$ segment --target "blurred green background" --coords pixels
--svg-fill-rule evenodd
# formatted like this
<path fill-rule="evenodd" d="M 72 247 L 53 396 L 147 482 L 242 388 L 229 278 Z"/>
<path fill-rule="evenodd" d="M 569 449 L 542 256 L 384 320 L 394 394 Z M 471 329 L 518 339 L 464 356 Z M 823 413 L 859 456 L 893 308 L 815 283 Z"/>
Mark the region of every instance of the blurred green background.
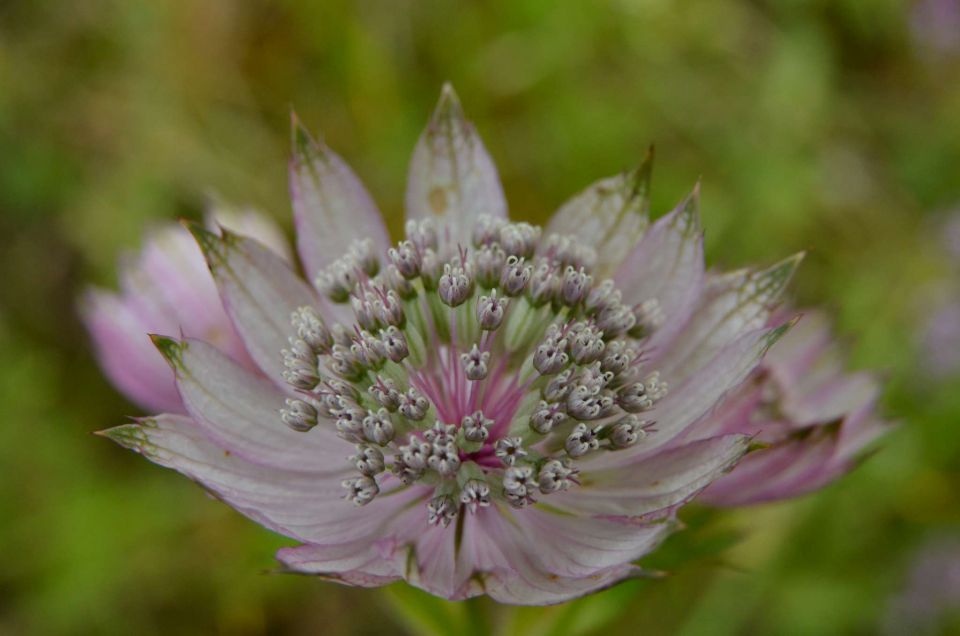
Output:
<path fill-rule="evenodd" d="M 956 0 L 735 0 L 550 2 L 545 0 L 301 2 L 292 0 L 4 0 L 0 5 L 0 544 L 0 634 L 341 634 L 486 632 L 537 634 L 817 634 L 960 633 L 956 609 L 911 610 L 917 580 L 960 596 L 960 581 L 918 569 L 918 554 L 960 535 L 960 375 L 929 373 L 921 345 L 925 320 L 960 287 L 960 270 L 942 246 L 940 225 L 960 199 L 960 14 Z M 355 167 L 398 229 L 408 157 L 444 80 L 452 81 L 498 163 L 514 217 L 542 221 L 563 199 L 595 179 L 635 165 L 650 142 L 657 145 L 653 209 L 663 213 L 702 176 L 708 260 L 730 268 L 810 250 L 793 290 L 801 302 L 828 306 L 857 366 L 880 368 L 889 382 L 884 409 L 903 424 L 856 473 L 812 497 L 720 515 L 695 508 L 684 515 L 690 527 L 649 562 L 672 573 L 660 582 L 632 582 L 586 600 L 548 609 L 509 610 L 487 601 L 447 604 L 395 585 L 384 592 L 350 589 L 305 578 L 269 574 L 273 549 L 286 543 L 209 498 L 189 482 L 89 434 L 138 413 L 102 379 L 75 311 L 76 296 L 87 282 L 114 285 L 118 256 L 137 247 L 146 227 L 178 217 L 199 217 L 209 187 L 233 201 L 255 203 L 290 230 L 286 183 L 290 106 Z M 932 559 L 934 564 L 960 563 L 960 547 Z"/>

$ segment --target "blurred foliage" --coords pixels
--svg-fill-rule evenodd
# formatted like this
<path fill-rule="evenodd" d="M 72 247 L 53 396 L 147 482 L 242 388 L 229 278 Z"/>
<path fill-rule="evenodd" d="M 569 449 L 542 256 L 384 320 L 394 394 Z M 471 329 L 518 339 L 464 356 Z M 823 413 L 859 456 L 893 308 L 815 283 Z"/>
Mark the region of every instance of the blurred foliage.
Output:
<path fill-rule="evenodd" d="M 935 229 L 941 211 L 960 200 L 960 25 L 930 34 L 919 13 L 957 0 L 734 0 L 550 2 L 545 0 L 298 2 L 294 0 L 6 0 L 0 4 L 0 273 L 0 386 L 0 543 L 6 553 L 0 575 L 0 633 L 77 634 L 442 633 L 561 634 L 869 634 L 885 630 L 891 599 L 903 591 L 912 556 L 930 537 L 960 533 L 960 380 L 926 375 L 916 344 L 918 324 L 933 310 L 928 289 L 950 285 Z M 113 284 L 117 256 L 136 247 L 146 227 L 180 216 L 198 217 L 208 188 L 262 207 L 289 228 L 285 173 L 290 105 L 361 173 L 398 230 L 408 156 L 444 80 L 452 80 L 497 161 L 515 217 L 540 221 L 565 198 L 594 179 L 634 165 L 651 142 L 657 145 L 653 208 L 663 213 L 702 176 L 708 258 L 730 267 L 810 250 L 794 289 L 802 303 L 826 304 L 835 314 L 857 365 L 881 368 L 889 379 L 886 409 L 905 424 L 886 439 L 880 452 L 847 479 L 803 500 L 723 514 L 693 509 L 684 515 L 689 526 L 647 564 L 671 572 L 666 578 L 628 582 L 602 594 L 554 608 L 509 610 L 484 599 L 451 605 L 402 586 L 372 592 L 268 572 L 279 539 L 211 500 L 190 483 L 88 434 L 135 413 L 101 378 L 75 314 L 75 298 L 86 281 Z"/>

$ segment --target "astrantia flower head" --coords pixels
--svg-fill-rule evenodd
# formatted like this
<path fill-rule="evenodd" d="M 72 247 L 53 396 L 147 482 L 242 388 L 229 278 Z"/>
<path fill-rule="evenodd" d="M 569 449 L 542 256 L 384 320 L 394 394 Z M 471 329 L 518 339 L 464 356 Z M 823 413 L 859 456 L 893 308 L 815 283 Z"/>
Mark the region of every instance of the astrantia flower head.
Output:
<path fill-rule="evenodd" d="M 406 200 L 407 216 L 404 239 L 392 244 L 372 199 L 345 163 L 294 120 L 295 155 L 289 171 L 303 279 L 282 258 L 249 237 L 190 226 L 213 275 L 224 309 L 257 368 L 249 369 L 204 340 L 156 335 L 153 340 L 172 367 L 187 416 L 159 415 L 106 431 L 117 441 L 195 479 L 242 513 L 303 545 L 279 551 L 285 568 L 356 585 L 379 585 L 400 579 L 451 600 L 486 594 L 506 603 L 558 603 L 641 573 L 633 562 L 652 550 L 675 526 L 675 510 L 733 467 L 747 451 L 754 431 L 695 435 L 724 398 L 747 378 L 792 321 L 771 322 L 770 314 L 800 258 L 796 256 L 763 270 L 708 277 L 704 270 L 697 189 L 674 210 L 650 225 L 647 207 L 650 160 L 638 170 L 597 182 L 563 206 L 545 228 L 510 220 L 494 166 L 451 89 L 447 88 L 413 155 Z"/>

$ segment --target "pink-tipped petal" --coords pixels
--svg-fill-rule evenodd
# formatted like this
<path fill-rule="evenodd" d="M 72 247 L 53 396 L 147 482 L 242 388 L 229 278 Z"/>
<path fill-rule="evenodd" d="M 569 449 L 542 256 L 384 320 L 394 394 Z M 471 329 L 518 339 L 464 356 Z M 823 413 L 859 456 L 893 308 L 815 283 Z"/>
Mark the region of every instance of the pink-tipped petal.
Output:
<path fill-rule="evenodd" d="M 341 256 L 354 240 L 372 239 L 375 253 L 382 257 L 391 243 L 381 215 L 372 198 L 360 180 L 346 163 L 323 143 L 312 138 L 299 119 L 293 116 L 294 154 L 290 164 L 289 185 L 297 233 L 297 248 L 308 279 L 312 279 L 322 269 Z"/>
<path fill-rule="evenodd" d="M 583 472 L 581 477 L 582 487 L 560 493 L 551 500 L 551 504 L 573 514 L 639 516 L 674 507 L 687 501 L 731 469 L 747 451 L 750 438 L 739 435 L 728 435 L 689 443 L 656 454 L 649 458 L 616 468 L 600 468 Z"/>
<path fill-rule="evenodd" d="M 431 218 L 437 220 L 440 240 L 449 245 L 470 245 L 472 227 L 480 215 L 507 218 L 507 206 L 496 168 L 474 127 L 465 117 L 459 99 L 450 84 L 444 86 L 439 102 L 415 149 L 410 165 L 406 198 L 407 219 Z"/>
<path fill-rule="evenodd" d="M 625 258 L 613 278 L 623 295 L 623 303 L 630 306 L 653 300 L 659 305 L 662 322 L 647 343 L 648 350 L 654 355 L 660 353 L 687 320 L 701 293 L 704 274 L 703 238 L 699 217 L 699 186 L 670 213 L 656 221 Z"/>
<path fill-rule="evenodd" d="M 227 313 L 250 354 L 262 371 L 281 386 L 287 386 L 282 377 L 284 366 L 281 351 L 287 346 L 291 331 L 290 322 L 292 313 L 300 307 L 317 305 L 318 301 L 312 289 L 290 269 L 288 263 L 257 241 L 225 231 L 219 236 L 192 224 L 190 229 L 201 247 Z"/>
<path fill-rule="evenodd" d="M 633 247 L 640 240 L 649 224 L 649 183 L 652 160 L 652 152 L 637 170 L 602 179 L 594 183 L 562 205 L 552 217 L 545 229 L 545 235 L 556 234 L 575 237 L 596 251 L 595 277 L 602 278 L 611 276 Z"/>
<path fill-rule="evenodd" d="M 658 357 L 657 362 L 661 372 L 672 377 L 685 377 L 700 368 L 724 345 L 744 333 L 764 326 L 803 257 L 798 254 L 761 271 L 738 271 L 714 278 L 707 285 L 694 313 L 667 351 Z"/>
<path fill-rule="evenodd" d="M 174 370 L 178 389 L 187 409 L 207 435 L 232 453 L 252 463 L 283 469 L 310 471 L 322 470 L 331 463 L 342 464 L 343 457 L 349 454 L 351 447 L 327 430 L 317 428 L 307 433 L 298 433 L 285 426 L 280 419 L 280 410 L 284 405 L 284 394 L 269 381 L 246 370 L 208 344 L 198 340 L 177 341 L 170 338 L 155 336 L 154 341 Z"/>
<path fill-rule="evenodd" d="M 169 368 L 155 350 L 147 333 L 148 329 L 138 314 L 118 295 L 99 290 L 91 290 L 86 294 L 81 307 L 81 314 L 94 343 L 100 364 L 109 379 L 122 393 L 145 409 L 175 412 L 184 411 Z"/>

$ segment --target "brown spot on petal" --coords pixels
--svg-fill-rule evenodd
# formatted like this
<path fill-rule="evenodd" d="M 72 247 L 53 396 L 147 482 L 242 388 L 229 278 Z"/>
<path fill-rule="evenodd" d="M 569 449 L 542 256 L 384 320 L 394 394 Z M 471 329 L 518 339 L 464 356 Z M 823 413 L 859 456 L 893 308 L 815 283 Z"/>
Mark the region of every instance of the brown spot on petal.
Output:
<path fill-rule="evenodd" d="M 436 216 L 441 216 L 446 212 L 447 206 L 447 195 L 445 189 L 441 187 L 435 187 L 429 192 L 428 199 L 432 211 Z"/>

